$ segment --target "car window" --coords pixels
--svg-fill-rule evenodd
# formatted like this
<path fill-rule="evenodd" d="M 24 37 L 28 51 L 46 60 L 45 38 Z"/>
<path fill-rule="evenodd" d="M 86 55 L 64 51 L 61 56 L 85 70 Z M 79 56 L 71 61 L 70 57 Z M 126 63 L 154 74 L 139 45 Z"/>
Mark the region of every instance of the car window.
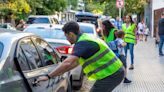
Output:
<path fill-rule="evenodd" d="M 20 53 L 18 55 L 18 59 L 20 60 L 19 63 L 22 64 L 24 65 L 21 65 L 21 68 L 24 69 L 24 66 L 29 66 L 30 69 L 35 69 L 43 66 L 43 63 L 42 63 L 37 51 L 35 47 L 30 38 L 26 39 L 28 38 L 24 39 L 20 41 L 20 46 L 19 44 L 21 51 L 20 49 Z M 28 63 L 25 62 L 26 60 L 27 62 Z M 22 54 L 21 52 L 22 49 Z M 26 67 L 25 69 L 27 69 Z"/>
<path fill-rule="evenodd" d="M 51 30 L 51 34 L 50 38 L 56 39 L 60 39 L 65 40 L 66 38 L 66 36 L 65 36 L 63 31 L 61 29 L 55 28 L 52 32 Z"/>
<path fill-rule="evenodd" d="M 0 28 L 7 28 L 7 24 L 0 24 Z"/>
<path fill-rule="evenodd" d="M 0 41 L 0 58 L 1 58 L 4 47 L 4 46 Z"/>
<path fill-rule="evenodd" d="M 80 25 L 80 29 L 82 32 L 83 33 L 94 33 L 93 28 L 92 27 Z"/>
<path fill-rule="evenodd" d="M 59 24 L 60 23 L 56 20 L 58 19 L 53 18 L 53 19 L 55 23 L 55 24 Z"/>
<path fill-rule="evenodd" d="M 37 28 L 29 28 L 25 31 L 27 32 L 30 32 L 35 34 L 43 38 L 48 38 L 55 39 L 59 39 L 66 40 L 66 38 L 63 31 L 62 30 L 57 28 L 53 29 L 45 29 L 41 28 L 43 29 Z"/>
<path fill-rule="evenodd" d="M 23 71 L 32 69 L 30 67 L 30 63 L 29 65 L 28 60 L 26 56 L 25 57 L 25 53 L 22 49 L 22 48 L 21 46 L 18 50 L 18 54 L 17 58 L 20 66 Z"/>
<path fill-rule="evenodd" d="M 50 23 L 49 19 L 47 18 L 38 18 L 32 17 L 28 19 L 27 24 L 31 24 L 44 23 Z"/>
<path fill-rule="evenodd" d="M 60 59 L 56 53 L 54 51 L 49 45 L 48 43 L 39 38 L 33 38 L 35 37 L 32 38 L 34 42 L 39 50 L 39 52 L 41 55 L 44 61 L 44 63 L 46 63 L 48 65 L 54 64 L 59 63 L 57 62 L 61 60 Z"/>

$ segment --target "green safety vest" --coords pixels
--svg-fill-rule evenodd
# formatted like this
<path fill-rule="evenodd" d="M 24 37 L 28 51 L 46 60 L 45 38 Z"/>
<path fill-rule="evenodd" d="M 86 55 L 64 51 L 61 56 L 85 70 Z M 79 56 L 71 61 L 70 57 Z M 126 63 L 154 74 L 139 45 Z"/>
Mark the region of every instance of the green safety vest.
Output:
<path fill-rule="evenodd" d="M 114 27 L 110 32 L 107 38 L 105 35 L 104 38 L 105 42 L 107 42 L 107 43 L 115 40 L 115 34 L 114 34 L 116 30 Z"/>
<path fill-rule="evenodd" d="M 130 25 L 127 29 L 126 24 L 125 22 L 122 26 L 122 28 L 125 33 L 124 40 L 125 42 L 135 44 L 136 42 L 135 31 L 134 31 L 136 27 L 136 25 L 134 24 Z"/>
<path fill-rule="evenodd" d="M 94 37 L 91 36 L 84 33 L 84 34 L 81 35 L 77 42 L 84 41 L 90 41 L 95 42 L 99 45 L 100 49 L 98 52 L 97 52 L 92 56 L 87 59 L 85 59 L 81 57 L 80 58 L 79 63 L 80 61 L 80 65 L 82 65 L 83 69 L 83 71 L 87 76 L 89 80 L 100 80 L 115 73 L 116 72 L 122 67 L 122 63 L 116 56 L 109 48 L 104 41 L 98 38 Z"/>

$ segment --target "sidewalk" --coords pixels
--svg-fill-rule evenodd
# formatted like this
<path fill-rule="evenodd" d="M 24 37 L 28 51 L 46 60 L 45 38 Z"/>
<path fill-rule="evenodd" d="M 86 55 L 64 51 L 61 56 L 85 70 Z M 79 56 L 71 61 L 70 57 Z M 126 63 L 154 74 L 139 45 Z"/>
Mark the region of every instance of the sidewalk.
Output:
<path fill-rule="evenodd" d="M 128 70 L 128 78 L 132 80 L 132 83 L 130 84 L 125 84 L 123 83 L 118 86 L 113 92 L 164 92 L 164 57 L 159 57 L 158 54 L 158 48 L 154 43 L 154 39 L 149 37 L 148 42 L 140 42 L 135 46 L 135 50 L 134 53 L 135 57 L 134 61 L 135 65 L 134 70 Z M 128 59 L 127 64 L 128 62 L 128 67 L 130 64 L 130 59 Z"/>
<path fill-rule="evenodd" d="M 158 54 L 158 47 L 156 47 L 154 43 L 154 39 L 153 38 L 149 38 L 147 42 L 139 42 L 135 47 L 134 56 L 135 54 L 134 65 L 134 70 L 128 70 L 128 78 L 133 81 L 132 82 L 131 84 L 126 84 L 122 83 L 112 92 L 164 92 L 164 57 L 159 57 Z M 90 87 L 92 86 L 93 82 L 89 82 L 85 80 L 83 86 L 83 88 L 79 91 L 76 92 L 89 92 Z M 128 53 L 128 58 L 127 65 L 129 68 L 130 62 L 130 56 Z"/>

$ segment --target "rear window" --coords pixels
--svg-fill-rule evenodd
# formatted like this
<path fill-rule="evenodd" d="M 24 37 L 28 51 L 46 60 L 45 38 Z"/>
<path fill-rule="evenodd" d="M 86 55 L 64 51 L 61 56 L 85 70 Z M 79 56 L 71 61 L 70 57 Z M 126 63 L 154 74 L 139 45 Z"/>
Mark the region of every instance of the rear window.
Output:
<path fill-rule="evenodd" d="M 32 17 L 28 19 L 27 24 L 31 24 L 44 23 L 50 23 L 49 19 L 47 18 L 38 18 Z"/>
<path fill-rule="evenodd" d="M 60 29 L 48 29 L 34 28 L 30 28 L 26 30 L 26 32 L 30 32 L 35 34 L 43 38 L 57 39 L 66 40 L 66 38 L 63 31 Z"/>
<path fill-rule="evenodd" d="M 80 25 L 80 29 L 82 33 L 94 33 L 93 30 L 93 28 L 92 27 Z"/>
<path fill-rule="evenodd" d="M 0 41 L 0 58 L 1 58 L 3 50 L 4 47 L 2 43 Z"/>

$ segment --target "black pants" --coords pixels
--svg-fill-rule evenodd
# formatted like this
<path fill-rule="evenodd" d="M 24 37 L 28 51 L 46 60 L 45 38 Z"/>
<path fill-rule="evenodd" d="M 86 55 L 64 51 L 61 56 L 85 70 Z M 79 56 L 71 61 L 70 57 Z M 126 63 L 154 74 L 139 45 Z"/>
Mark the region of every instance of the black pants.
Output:
<path fill-rule="evenodd" d="M 92 88 L 91 88 L 90 92 L 110 92 L 116 87 L 120 84 L 124 77 L 125 73 L 123 68 L 120 68 L 117 72 L 112 75 L 105 78 L 101 80 L 96 81 Z"/>
<path fill-rule="evenodd" d="M 123 65 L 125 68 L 126 69 L 127 68 L 126 57 L 124 55 L 120 55 L 119 58 L 123 64 Z"/>

